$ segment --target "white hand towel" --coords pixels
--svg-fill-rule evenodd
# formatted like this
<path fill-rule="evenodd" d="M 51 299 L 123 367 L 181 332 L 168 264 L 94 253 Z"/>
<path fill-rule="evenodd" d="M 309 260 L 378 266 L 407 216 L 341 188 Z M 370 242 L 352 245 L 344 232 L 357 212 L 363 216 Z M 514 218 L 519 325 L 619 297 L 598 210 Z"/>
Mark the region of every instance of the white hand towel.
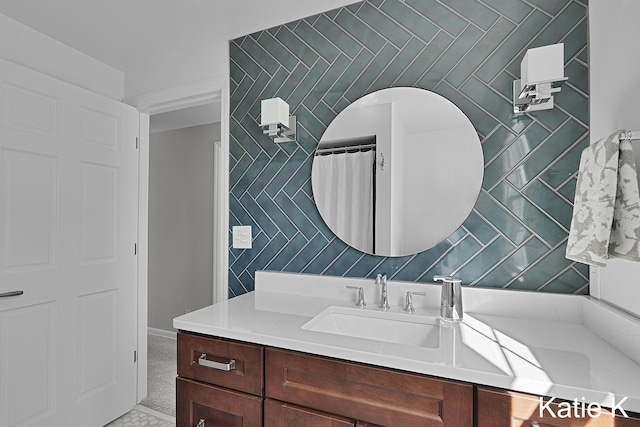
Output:
<path fill-rule="evenodd" d="M 613 256 L 640 262 L 640 202 L 635 161 L 630 141 L 618 139 L 622 130 L 592 144 L 583 151 L 579 168 L 572 220 L 566 253 L 568 259 L 596 266 L 606 266 L 608 257 Z"/>

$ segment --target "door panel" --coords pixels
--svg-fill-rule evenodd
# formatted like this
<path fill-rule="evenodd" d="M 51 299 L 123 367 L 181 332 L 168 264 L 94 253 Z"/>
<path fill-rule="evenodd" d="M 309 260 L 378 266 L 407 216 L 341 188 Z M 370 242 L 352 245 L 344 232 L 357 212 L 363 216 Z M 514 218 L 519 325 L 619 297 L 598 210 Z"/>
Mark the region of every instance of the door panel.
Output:
<path fill-rule="evenodd" d="M 0 293 L 21 290 L 23 295 L 0 300 L 0 426 L 102 426 L 132 408 L 136 402 L 136 367 L 134 360 L 137 338 L 137 264 L 134 248 L 137 239 L 138 157 L 135 139 L 138 133 L 138 113 L 130 107 L 10 63 L 0 60 L 0 240 Z"/>
<path fill-rule="evenodd" d="M 116 151 L 120 151 L 120 144 L 121 142 L 120 135 L 121 119 L 116 115 L 112 115 L 107 112 L 85 107 L 81 109 L 82 121 L 82 143 L 87 145 Z"/>
<path fill-rule="evenodd" d="M 3 375 L 0 382 L 0 425 L 14 426 L 24 421 L 31 422 L 50 417 L 55 412 L 55 361 L 56 351 L 55 347 L 57 326 L 56 321 L 57 316 L 55 302 L 31 305 L 0 312 L 0 371 Z M 20 372 L 20 375 L 4 375 L 8 371 Z"/>
<path fill-rule="evenodd" d="M 84 399 L 111 386 L 117 382 L 116 350 L 117 346 L 116 320 L 117 312 L 117 291 L 111 290 L 94 294 L 80 296 L 78 300 L 79 310 L 79 351 L 78 380 L 79 400 Z M 99 334 L 95 334 L 96 330 L 103 331 Z"/>
<path fill-rule="evenodd" d="M 57 166 L 57 159 L 51 156 L 9 149 L 1 149 L 0 154 L 3 187 L 2 214 L 2 267 L 4 271 L 26 272 L 30 270 L 55 267 L 57 260 L 57 202 L 58 198 L 57 181 L 58 177 Z"/>
<path fill-rule="evenodd" d="M 2 87 L 4 103 L 3 107 L 4 117 L 4 126 L 14 129 L 33 134 L 37 134 L 53 138 L 57 138 L 58 134 L 58 116 L 59 106 L 57 96 L 47 93 L 21 86 L 21 83 L 27 83 L 24 80 L 17 84 L 4 79 Z"/>
<path fill-rule="evenodd" d="M 80 258 L 82 263 L 116 262 L 116 250 L 118 243 L 118 237 L 117 233 L 119 213 L 118 205 L 119 197 L 118 191 L 119 185 L 119 168 L 113 167 L 109 165 L 81 162 L 82 199 L 81 204 L 81 251 Z"/>

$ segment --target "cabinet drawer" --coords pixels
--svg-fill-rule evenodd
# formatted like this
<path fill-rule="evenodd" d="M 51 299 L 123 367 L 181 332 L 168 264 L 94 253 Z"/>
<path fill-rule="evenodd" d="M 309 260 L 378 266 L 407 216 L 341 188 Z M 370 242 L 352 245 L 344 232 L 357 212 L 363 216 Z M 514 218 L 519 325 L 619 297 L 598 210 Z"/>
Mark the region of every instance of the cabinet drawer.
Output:
<path fill-rule="evenodd" d="M 306 408 L 277 401 L 266 399 L 264 403 L 264 427 L 353 427 L 356 425 L 354 420 L 347 418 L 331 414 L 322 413 Z"/>
<path fill-rule="evenodd" d="M 241 343 L 180 332 L 178 336 L 177 372 L 179 376 L 209 383 L 261 396 L 264 388 L 264 376 L 263 372 L 264 350 L 261 346 Z"/>
<path fill-rule="evenodd" d="M 629 418 L 617 416 L 612 418 L 609 412 L 604 412 L 598 417 L 592 418 L 587 415 L 580 417 L 558 417 L 560 408 L 555 402 L 562 402 L 557 400 L 549 404 L 549 408 L 556 417 L 552 416 L 548 410 L 544 409 L 542 418 L 540 414 L 540 403 L 539 396 L 486 387 L 477 387 L 477 427 L 530 427 L 536 423 L 540 427 L 640 427 L 640 418 L 636 418 L 634 414 L 628 413 Z"/>
<path fill-rule="evenodd" d="M 177 404 L 176 409 L 176 427 L 197 427 L 199 423 L 205 427 L 262 427 L 262 398 L 185 379 L 177 378 L 176 385 Z"/>
<path fill-rule="evenodd" d="M 267 397 L 300 405 L 382 426 L 425 427 L 439 426 L 456 427 L 473 425 L 473 387 L 469 385 L 353 363 L 303 354 L 267 348 L 265 353 L 266 373 L 265 385 Z"/>

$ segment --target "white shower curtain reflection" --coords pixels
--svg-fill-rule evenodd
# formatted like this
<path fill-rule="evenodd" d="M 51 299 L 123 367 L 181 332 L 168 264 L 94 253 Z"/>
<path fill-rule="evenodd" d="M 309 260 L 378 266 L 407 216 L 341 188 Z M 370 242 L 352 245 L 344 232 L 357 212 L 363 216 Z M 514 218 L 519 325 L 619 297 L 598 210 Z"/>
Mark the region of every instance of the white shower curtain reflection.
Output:
<path fill-rule="evenodd" d="M 314 187 L 314 196 L 321 215 L 331 230 L 337 235 L 342 237 L 346 243 L 358 249 L 368 253 L 374 253 L 374 208 L 373 195 L 375 150 L 335 153 L 316 157 L 313 173 L 313 182 L 323 182 L 323 185 Z"/>

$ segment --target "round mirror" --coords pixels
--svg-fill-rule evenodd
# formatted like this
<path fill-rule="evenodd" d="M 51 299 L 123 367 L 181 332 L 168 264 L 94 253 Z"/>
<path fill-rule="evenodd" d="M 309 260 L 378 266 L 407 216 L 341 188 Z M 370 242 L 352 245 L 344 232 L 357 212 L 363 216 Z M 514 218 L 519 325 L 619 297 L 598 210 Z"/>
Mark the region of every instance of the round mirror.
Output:
<path fill-rule="evenodd" d="M 367 95 L 352 103 L 337 116 L 327 128 L 318 145 L 313 162 L 312 183 L 315 202 L 323 219 L 336 236 L 355 249 L 371 254 L 383 256 L 403 256 L 417 253 L 433 247 L 459 228 L 471 211 L 477 199 L 483 179 L 484 163 L 480 140 L 471 122 L 457 106 L 442 96 L 423 89 L 402 87 L 381 90 Z"/>

